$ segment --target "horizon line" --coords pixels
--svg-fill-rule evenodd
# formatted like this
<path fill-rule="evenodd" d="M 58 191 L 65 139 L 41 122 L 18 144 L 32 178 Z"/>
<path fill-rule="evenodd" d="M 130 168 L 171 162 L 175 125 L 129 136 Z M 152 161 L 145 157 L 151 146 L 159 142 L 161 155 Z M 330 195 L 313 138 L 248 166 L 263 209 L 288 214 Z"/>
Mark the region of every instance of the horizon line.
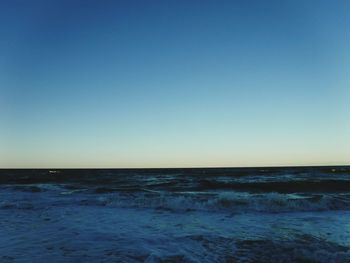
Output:
<path fill-rule="evenodd" d="M 61 168 L 47 167 L 21 168 L 0 168 L 0 170 L 150 170 L 173 169 L 228 169 L 238 169 L 261 168 L 301 168 L 334 167 L 350 167 L 350 164 L 335 164 L 333 165 L 284 165 L 262 166 L 209 166 L 207 167 L 203 166 L 181 167 L 109 167 L 111 168 L 105 167 L 67 167 Z"/>

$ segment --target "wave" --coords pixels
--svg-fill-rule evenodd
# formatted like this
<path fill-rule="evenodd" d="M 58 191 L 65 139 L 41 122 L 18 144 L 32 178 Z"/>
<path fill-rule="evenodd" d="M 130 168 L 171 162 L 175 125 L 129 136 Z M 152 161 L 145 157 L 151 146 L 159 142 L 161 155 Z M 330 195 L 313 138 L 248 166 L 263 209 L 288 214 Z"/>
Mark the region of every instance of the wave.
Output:
<path fill-rule="evenodd" d="M 0 184 L 75 184 L 90 187 L 98 186 L 116 188 L 133 188 L 146 187 L 153 190 L 179 191 L 202 190 L 229 190 L 252 191 L 279 192 L 306 192 L 324 191 L 328 192 L 333 191 L 350 191 L 350 166 L 344 166 L 342 167 L 296 167 L 254 168 L 209 168 L 187 169 L 70 169 L 53 170 L 39 169 L 18 169 L 0 169 Z"/>
<path fill-rule="evenodd" d="M 118 183 L 120 182 L 105 184 L 68 183 L 12 184 L 7 184 L 2 186 L 2 188 L 13 188 L 17 190 L 34 192 L 57 191 L 64 189 L 69 191 L 88 190 L 97 194 L 124 192 L 168 192 L 172 193 L 181 192 L 198 192 L 235 191 L 257 193 L 338 193 L 346 193 L 350 192 L 350 180 L 303 180 L 259 182 L 227 182 L 218 180 L 218 178 L 193 180 L 188 178 L 180 180 L 175 180 L 172 182 L 160 182 L 154 179 L 150 179 L 147 183 L 140 181 Z"/>
<path fill-rule="evenodd" d="M 179 193 L 175 194 L 163 193 L 152 193 L 124 194 L 120 193 L 103 195 L 93 198 L 85 198 L 79 202 L 84 205 L 99 205 L 115 207 L 132 208 L 146 208 L 162 210 L 170 210 L 176 212 L 184 212 L 200 210 L 201 211 L 226 211 L 235 213 L 256 212 L 262 212 L 275 213 L 284 212 L 342 210 L 350 209 L 350 194 L 339 195 L 320 195 L 322 194 L 310 195 L 284 194 L 276 193 L 259 194 L 224 192 L 216 194 L 208 193 Z"/>
<path fill-rule="evenodd" d="M 283 182 L 284 181 L 264 182 L 246 182 L 242 183 L 232 182 L 220 182 L 213 180 L 203 180 L 199 181 L 198 190 L 238 190 L 245 191 L 268 192 L 290 193 L 297 192 L 331 192 L 338 191 L 345 192 L 350 191 L 350 180 L 337 180 L 298 180 Z"/>
<path fill-rule="evenodd" d="M 167 191 L 155 189 L 132 187 L 116 187 L 102 186 L 84 187 L 80 185 L 46 184 L 31 184 L 29 185 L 9 185 L 1 188 L 7 192 L 8 196 L 23 196 L 23 206 L 19 199 L 13 204 L 6 202 L 0 203 L 0 208 L 9 208 L 30 209 L 29 203 L 33 195 L 42 194 L 43 198 L 42 203 L 51 200 L 56 205 L 65 204 L 71 202 L 72 204 L 105 206 L 129 208 L 141 208 L 163 210 L 168 210 L 176 212 L 197 211 L 223 211 L 235 213 L 256 212 L 265 212 L 272 213 L 306 211 L 350 210 L 350 192 L 315 192 L 309 191 L 302 192 L 286 193 L 274 191 L 244 191 L 241 189 L 238 191 L 222 189 L 218 190 L 213 189 L 198 191 Z M 22 192 L 21 195 L 12 193 L 14 190 Z"/>

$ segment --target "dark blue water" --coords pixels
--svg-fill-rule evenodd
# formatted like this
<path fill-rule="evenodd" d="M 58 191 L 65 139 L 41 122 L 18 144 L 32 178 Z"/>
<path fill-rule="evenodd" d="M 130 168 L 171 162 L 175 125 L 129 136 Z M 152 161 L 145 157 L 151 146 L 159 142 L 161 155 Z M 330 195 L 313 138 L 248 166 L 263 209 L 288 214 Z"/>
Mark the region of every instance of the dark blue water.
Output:
<path fill-rule="evenodd" d="M 92 170 L 0 170 L 0 262 L 219 262 L 350 262 L 350 167 L 294 167 L 288 168 L 204 169 Z"/>

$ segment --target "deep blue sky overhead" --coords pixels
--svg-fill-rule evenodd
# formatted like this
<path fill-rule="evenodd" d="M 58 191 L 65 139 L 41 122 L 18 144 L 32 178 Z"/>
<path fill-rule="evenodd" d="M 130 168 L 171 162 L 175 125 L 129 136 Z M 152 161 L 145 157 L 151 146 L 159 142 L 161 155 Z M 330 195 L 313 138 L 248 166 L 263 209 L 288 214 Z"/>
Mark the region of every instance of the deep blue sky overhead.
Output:
<path fill-rule="evenodd" d="M 2 0 L 0 7 L 0 167 L 168 167 L 201 166 L 244 166 L 350 164 L 350 5 L 347 1 L 114 1 Z"/>

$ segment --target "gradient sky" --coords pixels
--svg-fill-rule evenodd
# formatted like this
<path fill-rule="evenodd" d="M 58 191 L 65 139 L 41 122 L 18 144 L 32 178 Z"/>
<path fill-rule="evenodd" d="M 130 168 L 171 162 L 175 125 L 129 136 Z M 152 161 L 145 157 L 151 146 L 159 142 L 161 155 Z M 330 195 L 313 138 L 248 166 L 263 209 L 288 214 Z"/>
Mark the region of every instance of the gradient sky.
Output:
<path fill-rule="evenodd" d="M 186 0 L 143 1 L 13 0 L 3 0 L 0 4 L 0 167 L 157 167 L 309 165 L 350 164 L 350 1 L 256 1 L 194 1 Z"/>

